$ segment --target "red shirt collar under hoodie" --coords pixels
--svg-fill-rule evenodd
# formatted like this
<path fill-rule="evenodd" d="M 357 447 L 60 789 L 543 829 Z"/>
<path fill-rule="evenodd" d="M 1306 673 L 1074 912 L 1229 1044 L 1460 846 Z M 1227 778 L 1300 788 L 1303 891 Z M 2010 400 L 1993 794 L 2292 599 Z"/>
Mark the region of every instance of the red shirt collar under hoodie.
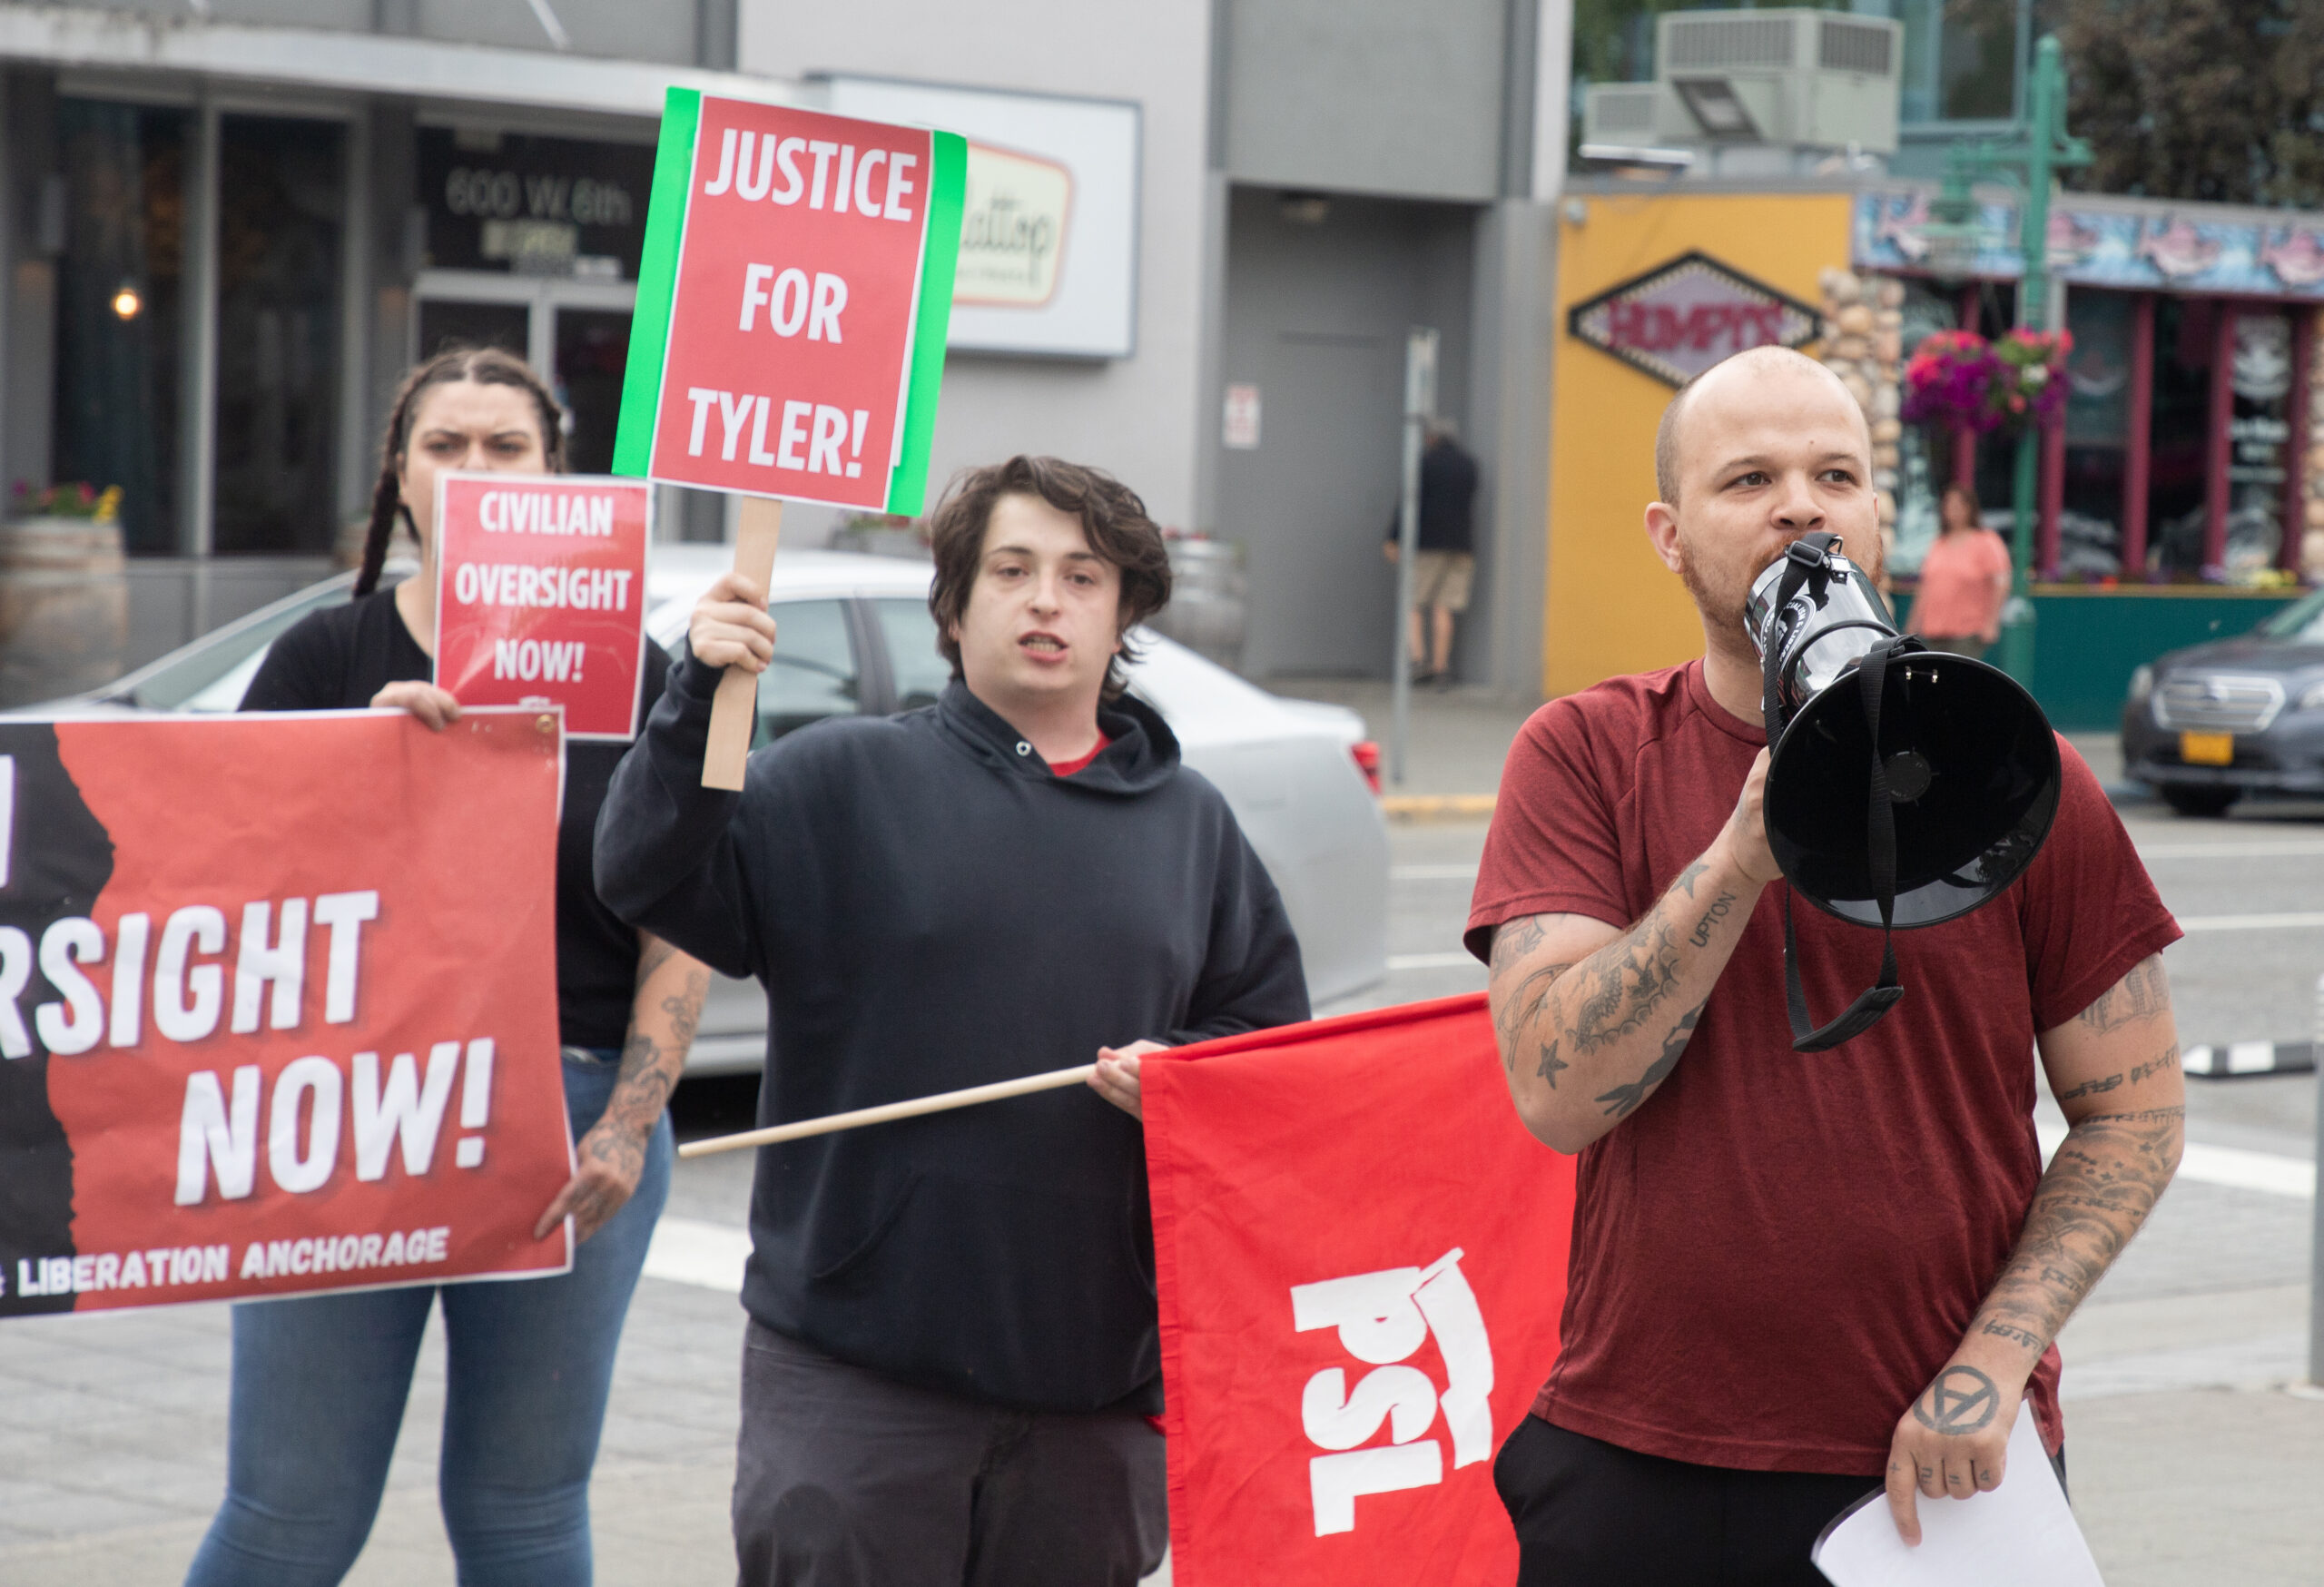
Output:
<path fill-rule="evenodd" d="M 1051 763 L 1049 768 L 1054 776 L 1062 778 L 1075 774 L 1087 767 L 1109 746 L 1111 739 L 1100 730 L 1095 745 L 1082 756 L 1068 762 Z"/>

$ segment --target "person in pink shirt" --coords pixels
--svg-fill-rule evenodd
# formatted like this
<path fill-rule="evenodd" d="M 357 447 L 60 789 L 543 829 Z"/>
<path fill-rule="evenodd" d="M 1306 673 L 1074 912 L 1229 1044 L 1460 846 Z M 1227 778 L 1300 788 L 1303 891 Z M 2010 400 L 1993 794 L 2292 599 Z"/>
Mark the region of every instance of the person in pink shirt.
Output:
<path fill-rule="evenodd" d="M 2012 586 L 2012 557 L 2007 543 L 1995 532 L 1982 526 L 1976 496 L 1967 486 L 1957 484 L 1948 487 L 1940 501 L 1944 532 L 1927 552 L 1920 571 L 1918 588 L 1905 626 L 1933 647 L 1978 659 L 1998 639 L 2002 610 Z"/>

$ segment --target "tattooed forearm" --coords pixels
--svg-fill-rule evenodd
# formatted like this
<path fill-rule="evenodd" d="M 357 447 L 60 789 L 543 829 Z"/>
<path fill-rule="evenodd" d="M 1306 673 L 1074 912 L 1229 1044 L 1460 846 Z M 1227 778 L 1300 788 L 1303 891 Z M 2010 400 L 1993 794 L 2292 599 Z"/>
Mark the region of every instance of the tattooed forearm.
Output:
<path fill-rule="evenodd" d="M 2142 961 L 2076 1017 L 2091 1032 L 2102 1035 L 2130 1024 L 2156 1017 L 2169 1010 L 2167 978 L 2159 955 Z"/>
<path fill-rule="evenodd" d="M 1633 1111 L 1661 1081 L 1669 1076 L 1684 1052 L 1703 1010 L 1700 1004 L 1682 1017 L 1675 1028 L 1666 1036 L 1660 1053 L 1634 1083 L 1618 1087 L 1593 1099 L 1605 1106 L 1606 1115 L 1620 1119 Z"/>
<path fill-rule="evenodd" d="M 2123 1083 L 2123 1074 L 2117 1074 L 2087 1081 L 2057 1096 L 2061 1102 L 2077 1099 L 2088 1096 L 2102 1094 L 2118 1088 Z"/>
<path fill-rule="evenodd" d="M 673 945 L 649 934 L 641 933 L 640 951 L 634 985 L 643 987 L 662 966 L 676 954 L 677 951 Z"/>
<path fill-rule="evenodd" d="M 1528 972 L 1503 1005 L 1497 1024 L 1497 1036 L 1506 1069 L 1512 1072 L 1526 1029 L 1542 1013 L 1557 978 L 1573 967 L 1569 962 L 1539 967 Z"/>
<path fill-rule="evenodd" d="M 1729 913 L 1736 901 L 1736 895 L 1730 892 L 1721 892 L 1714 900 L 1697 923 L 1689 940 L 1697 948 L 1709 946 L 1713 928 Z"/>
<path fill-rule="evenodd" d="M 1672 930 L 1664 921 L 1666 901 L 1656 907 L 1629 937 L 1583 965 L 1582 1001 L 1575 1010 L 1571 1027 L 1572 1049 L 1577 1055 L 1590 1052 L 1644 1029 L 1656 1010 L 1676 991 L 1680 969 Z"/>
<path fill-rule="evenodd" d="M 2016 1248 L 1980 1312 L 1979 1329 L 1987 1335 L 2017 1339 L 2030 1348 L 2044 1347 L 2144 1222 L 2175 1170 L 2181 1150 L 2184 1109 L 2173 1107 L 2086 1117 L 2073 1127 L 2039 1185 Z"/>

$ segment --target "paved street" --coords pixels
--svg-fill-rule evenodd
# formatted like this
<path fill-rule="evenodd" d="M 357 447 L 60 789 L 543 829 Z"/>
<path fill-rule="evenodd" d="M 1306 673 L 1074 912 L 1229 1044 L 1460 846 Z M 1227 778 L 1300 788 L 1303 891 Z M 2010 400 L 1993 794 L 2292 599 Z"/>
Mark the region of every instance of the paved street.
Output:
<path fill-rule="evenodd" d="M 2324 1541 L 2314 1494 L 2324 1475 L 2324 1405 L 2282 1392 L 2304 1368 L 2315 1079 L 2191 1080 L 2192 1150 L 2180 1182 L 2066 1336 L 2071 1469 L 2077 1508 L 2112 1587 L 2312 1582 L 2324 1577 Z M 0 1580 L 15 1587 L 176 1582 L 222 1483 L 227 1341 L 225 1308 L 204 1306 L 141 1314 L 9 1322 L 0 1364 Z M 725 1518 L 741 1316 L 732 1296 L 749 1161 L 742 1155 L 684 1164 L 625 1339 L 594 1497 L 602 1581 L 712 1582 L 731 1578 Z M 2324 952 L 2324 922 L 2253 927 L 2253 918 L 2311 911 L 2324 866 L 2324 807 L 2264 807 L 2216 821 L 2181 821 L 2147 802 L 2122 810 L 2172 908 L 2197 928 L 2168 957 L 2186 1041 L 2307 1038 Z M 1385 984 L 1332 1010 L 1477 990 L 1482 971 L 1454 958 L 1483 823 L 1400 824 L 1394 831 L 1393 973 Z M 433 1496 L 441 1341 L 430 1336 L 376 1536 L 351 1581 L 375 1587 L 452 1579 Z M 1456 698 L 1457 712 L 1431 716 L 1427 792 L 1486 792 L 1517 714 L 1487 702 Z M 748 1122 L 749 1083 L 692 1083 L 680 1095 L 682 1130 L 704 1135 Z M 1376 711 L 1378 691 L 1316 689 Z M 2102 740 L 2088 744 L 2102 776 L 2112 772 Z"/>

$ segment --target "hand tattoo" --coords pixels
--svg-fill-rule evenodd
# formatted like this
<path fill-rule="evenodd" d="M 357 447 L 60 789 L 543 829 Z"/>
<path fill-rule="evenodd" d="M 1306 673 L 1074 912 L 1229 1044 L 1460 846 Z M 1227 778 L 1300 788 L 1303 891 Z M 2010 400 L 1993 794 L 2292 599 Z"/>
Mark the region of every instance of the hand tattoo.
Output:
<path fill-rule="evenodd" d="M 1993 1380 L 1980 1370 L 1964 1365 L 1947 1367 L 1913 1407 L 1914 1417 L 1924 1425 L 1945 1436 L 1964 1435 L 1980 1431 L 1994 1422 L 1998 1411 L 1998 1390 Z"/>

